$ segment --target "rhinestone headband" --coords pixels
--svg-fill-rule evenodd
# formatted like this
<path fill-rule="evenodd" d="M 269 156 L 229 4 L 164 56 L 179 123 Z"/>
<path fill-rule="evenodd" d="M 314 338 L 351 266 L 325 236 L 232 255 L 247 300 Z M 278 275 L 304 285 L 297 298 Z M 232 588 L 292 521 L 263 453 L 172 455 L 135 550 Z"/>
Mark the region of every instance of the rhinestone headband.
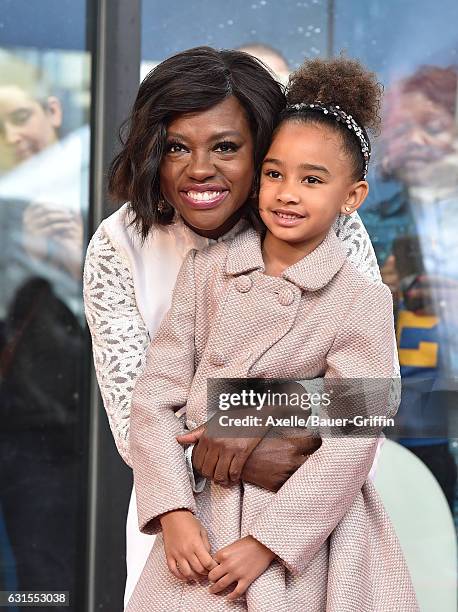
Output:
<path fill-rule="evenodd" d="M 364 170 L 363 179 L 366 179 L 367 176 L 371 150 L 369 141 L 364 131 L 363 130 L 354 119 L 352 115 L 348 114 L 337 105 L 325 104 L 317 100 L 315 103 L 301 103 L 290 105 L 286 107 L 286 111 L 293 111 L 316 110 L 321 112 L 326 115 L 330 115 L 334 117 L 336 121 L 347 126 L 348 129 L 354 132 L 360 143 L 361 150 L 364 160 Z"/>

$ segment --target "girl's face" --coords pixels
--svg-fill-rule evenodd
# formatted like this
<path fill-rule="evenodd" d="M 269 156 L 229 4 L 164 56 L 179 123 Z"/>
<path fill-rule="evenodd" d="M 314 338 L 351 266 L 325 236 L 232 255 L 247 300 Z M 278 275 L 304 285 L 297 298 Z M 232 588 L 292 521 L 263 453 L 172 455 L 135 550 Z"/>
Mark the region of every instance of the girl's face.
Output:
<path fill-rule="evenodd" d="M 367 194 L 368 189 L 366 181 L 355 182 L 352 177 L 352 165 L 342 146 L 341 136 L 331 128 L 322 125 L 306 124 L 296 121 L 282 124 L 275 134 L 273 140 L 262 166 L 259 199 L 259 208 L 262 219 L 270 232 L 279 239 L 291 243 L 312 245 L 312 249 L 323 240 L 339 213 L 349 214 L 359 207 Z"/>
<path fill-rule="evenodd" d="M 229 229 L 238 218 L 238 211 L 246 201 L 251 191 L 254 172 L 254 158 L 253 141 L 248 121 L 244 110 L 237 99 L 233 96 L 205 111 L 179 116 L 169 124 L 167 131 L 166 151 L 160 165 L 160 180 L 163 197 L 178 211 L 188 225 L 195 229 L 199 234 L 211 237 L 220 235 Z"/>

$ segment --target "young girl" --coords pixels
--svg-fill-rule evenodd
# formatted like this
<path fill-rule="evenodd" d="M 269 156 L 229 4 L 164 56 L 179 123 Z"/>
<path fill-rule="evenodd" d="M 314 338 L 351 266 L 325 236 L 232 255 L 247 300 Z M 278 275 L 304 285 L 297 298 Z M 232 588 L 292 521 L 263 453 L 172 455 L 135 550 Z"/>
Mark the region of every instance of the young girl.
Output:
<path fill-rule="evenodd" d="M 229 243 L 219 243 L 199 252 L 191 251 L 181 269 L 170 310 L 149 349 L 147 365 L 136 386 L 132 409 L 131 444 L 140 528 L 144 533 L 159 533 L 127 611 L 183 612 L 236 610 L 370 612 L 388 610 L 407 612 L 419 609 L 398 541 L 368 476 L 377 444 L 377 438 L 324 437 L 321 446 L 276 494 L 245 483 L 223 487 L 209 481 L 199 495 L 192 493 L 182 449 L 175 438 L 185 430 L 175 411 L 186 405 L 186 426 L 192 428 L 207 420 L 207 378 L 359 378 L 390 379 L 393 371 L 394 347 L 391 295 L 386 286 L 369 282 L 348 260 L 332 228 L 338 213 L 350 214 L 362 204 L 369 190 L 366 180 L 370 149 L 366 128 L 376 128 L 381 90 L 374 77 L 353 60 L 337 59 L 307 61 L 291 78 L 288 96 L 289 105 L 282 114 L 260 172 L 259 212 L 266 231 L 246 230 Z M 227 480 L 228 465 L 218 466 L 221 480 Z M 202 575 L 203 581 L 185 581 L 188 575 Z"/>

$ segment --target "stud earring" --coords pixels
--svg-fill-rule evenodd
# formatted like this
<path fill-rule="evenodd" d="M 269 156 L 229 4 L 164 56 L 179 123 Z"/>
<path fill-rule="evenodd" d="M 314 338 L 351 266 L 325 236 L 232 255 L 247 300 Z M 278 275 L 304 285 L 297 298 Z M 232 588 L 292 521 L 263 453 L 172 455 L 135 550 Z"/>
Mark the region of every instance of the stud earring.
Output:
<path fill-rule="evenodd" d="M 165 201 L 161 198 L 158 203 L 157 208 L 158 208 L 158 212 L 162 214 L 164 212 L 166 204 L 165 205 Z"/>
<path fill-rule="evenodd" d="M 345 206 L 345 210 L 347 213 L 351 212 L 351 208 L 349 206 Z"/>

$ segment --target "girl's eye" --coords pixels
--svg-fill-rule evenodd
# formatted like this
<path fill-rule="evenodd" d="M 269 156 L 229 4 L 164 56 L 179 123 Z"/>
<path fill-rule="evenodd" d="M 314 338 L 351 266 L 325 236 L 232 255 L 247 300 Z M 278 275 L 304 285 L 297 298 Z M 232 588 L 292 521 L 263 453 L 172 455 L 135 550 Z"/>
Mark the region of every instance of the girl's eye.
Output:
<path fill-rule="evenodd" d="M 240 147 L 236 143 L 229 141 L 224 141 L 215 145 L 214 150 L 215 152 L 230 153 L 235 153 Z"/>
<path fill-rule="evenodd" d="M 309 184 L 321 184 L 322 182 L 321 180 L 316 177 L 312 176 L 308 176 L 306 177 L 305 177 L 304 181 Z"/>
<path fill-rule="evenodd" d="M 265 172 L 265 175 L 271 178 L 276 179 L 280 178 L 281 176 L 280 172 L 279 172 L 275 170 L 269 170 Z"/>
<path fill-rule="evenodd" d="M 168 142 L 166 146 L 166 153 L 172 153 L 185 152 L 187 151 L 186 147 L 182 144 L 178 142 Z"/>

